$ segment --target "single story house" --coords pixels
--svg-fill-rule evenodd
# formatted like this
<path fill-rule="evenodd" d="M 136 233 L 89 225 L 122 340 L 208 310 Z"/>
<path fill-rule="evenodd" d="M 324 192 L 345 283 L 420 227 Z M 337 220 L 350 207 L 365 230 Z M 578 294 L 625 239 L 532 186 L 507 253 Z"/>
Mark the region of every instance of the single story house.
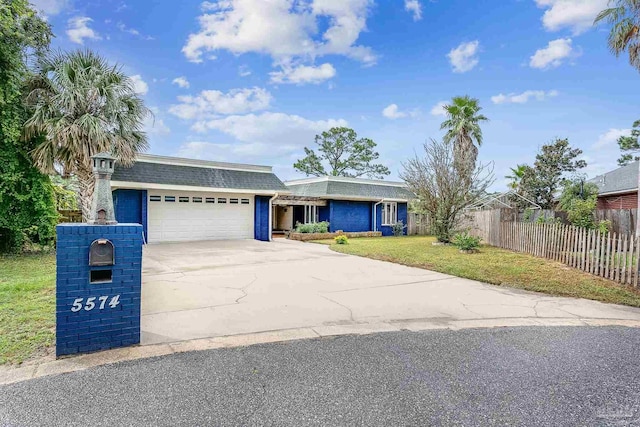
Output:
<path fill-rule="evenodd" d="M 365 179 L 329 176 L 324 176 L 284 182 L 290 194 L 279 196 L 273 203 L 273 227 L 275 232 L 286 232 L 293 229 L 297 223 L 329 221 L 331 231 L 341 230 L 347 232 L 381 231 L 384 236 L 392 235 L 392 225 L 400 221 L 406 225 L 408 217 L 408 201 L 416 197 L 406 187 L 404 183 Z"/>
<path fill-rule="evenodd" d="M 634 209 L 638 207 L 638 162 L 634 162 L 627 165 L 598 176 L 588 181 L 596 184 L 599 190 L 598 197 L 597 209 Z"/>
<path fill-rule="evenodd" d="M 140 154 L 133 166 L 125 167 L 117 164 L 111 180 L 116 220 L 123 223 L 142 223 L 145 241 L 150 243 L 184 241 L 234 239 L 253 239 L 269 241 L 274 233 L 290 231 L 299 223 L 330 221 L 330 231 L 380 231 L 385 235 L 392 235 L 391 226 L 400 220 L 407 225 L 408 201 L 414 197 L 403 183 L 340 177 L 322 177 L 305 179 L 284 183 L 272 172 L 272 167 Z"/>
<path fill-rule="evenodd" d="M 273 172 L 271 167 L 206 161 L 150 155 L 138 155 L 137 161 L 130 167 L 116 166 L 111 182 L 116 220 L 121 222 L 142 224 L 146 242 L 230 239 L 254 239 L 268 241 L 271 237 L 271 203 L 280 194 L 285 194 L 289 191 Z"/>

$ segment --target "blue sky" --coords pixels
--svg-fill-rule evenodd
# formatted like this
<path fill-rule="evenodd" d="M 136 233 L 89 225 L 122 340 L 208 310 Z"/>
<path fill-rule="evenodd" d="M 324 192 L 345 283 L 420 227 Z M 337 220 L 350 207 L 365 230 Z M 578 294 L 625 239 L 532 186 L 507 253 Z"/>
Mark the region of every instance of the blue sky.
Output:
<path fill-rule="evenodd" d="M 567 137 L 572 145 L 583 149 L 589 176 L 614 168 L 618 153 L 616 138 L 626 133 L 640 114 L 638 99 L 640 76 L 623 57 L 616 59 L 606 48 L 606 28 L 592 28 L 591 21 L 608 0 L 243 0 L 173 2 L 158 0 L 33 0 L 54 28 L 54 48 L 69 49 L 88 47 L 119 64 L 136 81 L 138 90 L 155 114 L 155 121 L 147 123 L 152 153 L 224 161 L 272 165 L 282 180 L 300 177 L 290 166 L 303 155 L 303 146 L 313 147 L 314 135 L 334 125 L 346 125 L 377 142 L 381 161 L 393 171 L 389 179 L 397 179 L 403 160 L 421 150 L 426 139 L 442 137 L 439 126 L 444 118 L 438 105 L 454 96 L 467 94 L 479 99 L 490 121 L 483 126 L 484 143 L 480 150 L 480 162 L 495 162 L 496 189 L 503 189 L 508 168 L 520 163 L 532 163 L 538 148 L 556 137 Z"/>

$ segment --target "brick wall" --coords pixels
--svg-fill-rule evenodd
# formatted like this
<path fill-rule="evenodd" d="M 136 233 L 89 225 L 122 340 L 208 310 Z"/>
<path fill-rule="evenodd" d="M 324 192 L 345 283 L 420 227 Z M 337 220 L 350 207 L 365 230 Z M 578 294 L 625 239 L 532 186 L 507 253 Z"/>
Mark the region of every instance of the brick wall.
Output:
<path fill-rule="evenodd" d="M 269 204 L 270 196 L 255 196 L 255 205 L 254 228 L 254 238 L 257 240 L 266 241 L 270 241 L 269 231 L 270 233 L 269 214 L 270 207 Z"/>
<path fill-rule="evenodd" d="M 342 230 L 346 232 L 372 231 L 372 202 L 347 201 L 331 200 L 329 208 L 330 212 L 330 231 Z"/>
<path fill-rule="evenodd" d="M 597 209 L 636 209 L 638 206 L 638 193 L 636 192 L 607 196 L 598 197 Z"/>
<path fill-rule="evenodd" d="M 57 262 L 56 287 L 56 356 L 95 351 L 138 344 L 140 339 L 142 237 L 142 226 L 137 224 L 120 224 L 113 226 L 92 225 L 75 223 L 58 225 L 56 229 L 57 235 L 56 258 Z M 97 239 L 109 239 L 115 247 L 115 265 L 106 267 L 89 267 L 89 249 L 92 242 Z M 112 281 L 90 284 L 90 271 L 112 269 Z"/>
<path fill-rule="evenodd" d="M 143 226 L 143 230 L 145 237 L 145 241 L 147 238 L 147 190 L 118 189 L 120 190 L 113 191 L 114 209 L 116 220 L 123 223 L 141 224 Z"/>
<path fill-rule="evenodd" d="M 393 236 L 392 226 L 382 226 L 382 216 L 383 204 L 379 204 L 376 208 L 376 212 L 377 218 L 376 222 L 378 231 L 382 231 L 383 236 Z M 397 202 L 397 220 L 402 221 L 405 226 L 408 224 L 408 208 L 407 203 L 403 203 Z M 404 228 L 403 234 L 407 234 L 407 228 Z"/>

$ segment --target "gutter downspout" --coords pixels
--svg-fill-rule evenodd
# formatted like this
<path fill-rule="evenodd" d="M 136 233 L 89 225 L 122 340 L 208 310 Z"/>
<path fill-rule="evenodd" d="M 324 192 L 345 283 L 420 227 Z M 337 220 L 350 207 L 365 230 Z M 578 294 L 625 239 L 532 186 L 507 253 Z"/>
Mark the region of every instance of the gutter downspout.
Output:
<path fill-rule="evenodd" d="M 273 241 L 272 237 L 273 233 L 273 207 L 272 203 L 278 196 L 278 192 L 276 192 L 273 197 L 272 196 L 269 200 L 269 212 L 268 216 L 269 224 L 268 231 L 269 229 L 269 234 L 268 241 L 271 242 Z"/>
<path fill-rule="evenodd" d="M 373 226 L 374 224 L 373 231 L 376 232 L 377 230 L 377 211 L 376 207 L 380 204 L 384 202 L 385 199 L 383 198 L 378 202 L 374 204 L 373 209 Z"/>

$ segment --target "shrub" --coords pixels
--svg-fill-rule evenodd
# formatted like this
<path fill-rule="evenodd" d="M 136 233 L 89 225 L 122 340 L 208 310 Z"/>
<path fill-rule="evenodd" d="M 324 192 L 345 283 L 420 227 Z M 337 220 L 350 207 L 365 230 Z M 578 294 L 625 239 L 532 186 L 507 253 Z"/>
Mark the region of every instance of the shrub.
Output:
<path fill-rule="evenodd" d="M 297 222 L 295 230 L 298 233 L 327 233 L 329 229 L 329 222 L 323 220 L 323 222 L 303 224 Z"/>
<path fill-rule="evenodd" d="M 611 226 L 611 221 L 609 220 L 601 220 L 596 224 L 596 228 L 599 232 L 604 234 L 608 233 Z"/>
<path fill-rule="evenodd" d="M 462 233 L 459 233 L 454 236 L 453 240 L 453 244 L 458 248 L 465 251 L 477 249 L 480 245 L 481 238 L 470 235 L 467 231 Z"/>
<path fill-rule="evenodd" d="M 336 244 L 346 244 L 348 243 L 348 239 L 346 235 L 339 235 L 334 238 Z"/>
<path fill-rule="evenodd" d="M 394 236 L 402 236 L 404 231 L 405 226 L 406 227 L 403 222 L 404 221 L 399 221 L 392 225 L 392 231 Z"/>

